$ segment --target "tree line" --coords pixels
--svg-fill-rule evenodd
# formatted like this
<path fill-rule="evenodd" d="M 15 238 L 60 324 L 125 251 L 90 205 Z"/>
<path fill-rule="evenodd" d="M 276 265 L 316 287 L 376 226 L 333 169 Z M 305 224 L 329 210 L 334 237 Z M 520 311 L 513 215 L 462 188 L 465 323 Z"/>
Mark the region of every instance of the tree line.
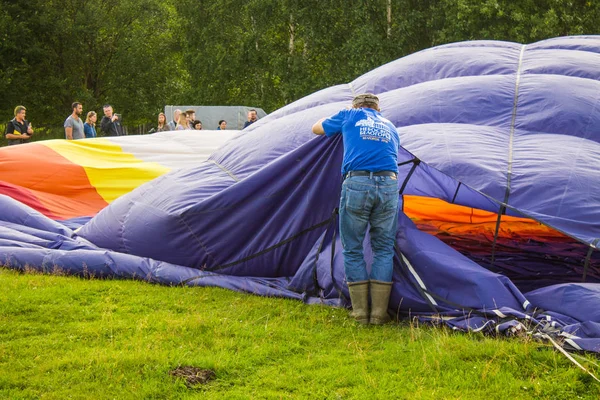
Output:
<path fill-rule="evenodd" d="M 600 19 L 600 2 L 578 0 L 353 0 L 122 0 L 0 0 L 0 124 L 11 119 L 13 108 L 20 103 L 28 108 L 28 118 L 39 127 L 60 129 L 73 101 L 81 101 L 87 110 L 101 112 L 103 103 L 112 103 L 130 126 L 155 122 L 156 115 L 167 104 L 222 105 L 246 105 L 260 107 L 269 112 L 318 90 L 349 81 L 382 64 L 429 47 L 457 41 L 484 39 L 529 43 L 557 36 L 597 33 Z"/>

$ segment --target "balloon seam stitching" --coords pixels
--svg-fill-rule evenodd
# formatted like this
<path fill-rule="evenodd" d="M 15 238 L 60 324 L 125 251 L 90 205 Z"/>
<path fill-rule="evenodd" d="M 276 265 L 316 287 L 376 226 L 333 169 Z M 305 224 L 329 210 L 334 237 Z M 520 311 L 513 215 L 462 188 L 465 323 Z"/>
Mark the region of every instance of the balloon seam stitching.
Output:
<path fill-rule="evenodd" d="M 527 45 L 522 45 L 521 47 L 515 80 L 515 91 L 514 95 L 510 129 L 508 146 L 507 173 L 506 189 L 503 202 L 498 212 L 498 216 L 495 229 L 494 238 L 492 246 L 491 265 L 493 267 L 495 259 L 495 250 L 502 216 L 506 211 L 506 204 L 508 204 L 508 200 L 510 195 L 513 157 L 513 146 L 515 129 L 515 125 L 518 105 L 519 89 L 524 52 Z"/>
<path fill-rule="evenodd" d="M 213 163 L 223 171 L 228 174 L 231 178 L 237 182 L 241 181 L 240 180 L 238 177 L 226 168 L 214 160 L 208 160 L 211 161 Z"/>

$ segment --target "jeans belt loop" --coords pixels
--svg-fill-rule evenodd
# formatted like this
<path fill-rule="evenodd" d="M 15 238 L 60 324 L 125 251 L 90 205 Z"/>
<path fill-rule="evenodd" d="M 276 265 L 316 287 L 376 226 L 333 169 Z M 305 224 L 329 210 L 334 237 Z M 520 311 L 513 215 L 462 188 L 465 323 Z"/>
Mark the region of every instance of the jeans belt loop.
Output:
<path fill-rule="evenodd" d="M 370 171 L 369 176 L 370 179 L 373 179 L 373 173 L 374 172 Z"/>

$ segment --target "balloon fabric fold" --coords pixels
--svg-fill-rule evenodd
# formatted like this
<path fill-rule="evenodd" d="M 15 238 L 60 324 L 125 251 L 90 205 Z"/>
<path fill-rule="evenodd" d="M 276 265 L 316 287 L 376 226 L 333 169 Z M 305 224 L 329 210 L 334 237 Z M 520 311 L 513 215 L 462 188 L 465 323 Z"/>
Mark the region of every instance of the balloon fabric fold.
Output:
<path fill-rule="evenodd" d="M 79 142 L 51 141 L 0 149 L 3 164 L 0 186 L 0 253 L 8 267 L 19 269 L 59 270 L 83 276 L 116 277 L 173 285 L 217 286 L 260 295 L 294 298 L 309 303 L 349 306 L 336 214 L 342 178 L 339 174 L 343 151 L 341 138 L 317 137 L 311 133 L 312 123 L 349 105 L 355 94 L 369 91 L 379 96 L 383 116 L 395 124 L 400 134 L 398 190 L 401 201 L 394 262 L 394 281 L 389 311 L 398 317 L 410 316 L 444 323 L 456 329 L 508 333 L 523 329 L 560 337 L 565 345 L 574 349 L 600 352 L 600 178 L 600 69 L 600 36 L 577 36 L 552 39 L 527 45 L 490 41 L 461 42 L 432 48 L 393 61 L 344 84 L 326 88 L 280 109 L 240 132 L 170 132 L 144 136 L 92 139 Z M 364 246 L 368 266 L 373 259 L 367 237 Z"/>

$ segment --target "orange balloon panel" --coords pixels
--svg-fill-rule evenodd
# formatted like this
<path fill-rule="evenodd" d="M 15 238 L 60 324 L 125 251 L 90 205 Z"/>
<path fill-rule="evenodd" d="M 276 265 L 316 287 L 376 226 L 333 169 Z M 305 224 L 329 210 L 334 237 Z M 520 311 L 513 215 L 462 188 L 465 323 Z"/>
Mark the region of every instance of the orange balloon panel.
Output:
<path fill-rule="evenodd" d="M 90 183 L 84 168 L 67 160 L 55 151 L 44 145 L 35 143 L 27 145 L 13 146 L 9 148 L 3 148 L 0 154 L 0 160 L 2 167 L 0 174 L 0 180 L 8 185 L 0 185 L 0 193 L 10 196 L 54 219 L 66 219 L 84 216 L 93 216 L 108 204 Z"/>
<path fill-rule="evenodd" d="M 425 197 L 404 195 L 404 212 L 419 225 L 424 224 L 432 227 L 440 231 L 461 235 L 471 235 L 494 236 L 498 214 L 491 212 L 449 203 L 440 199 Z M 543 239 L 544 238 L 563 239 L 573 240 L 559 232 L 538 222 L 528 218 L 502 215 L 499 233 L 499 238 L 509 238 L 522 237 Z"/>
<path fill-rule="evenodd" d="M 234 135 L 221 132 L 200 131 L 183 135 L 179 132 L 163 132 L 153 135 L 112 137 L 77 140 L 49 140 L 0 148 L 0 193 L 6 194 L 37 210 L 50 218 L 57 220 L 93 216 L 113 201 L 142 185 L 174 169 L 193 167 L 206 160 L 219 147 Z"/>

